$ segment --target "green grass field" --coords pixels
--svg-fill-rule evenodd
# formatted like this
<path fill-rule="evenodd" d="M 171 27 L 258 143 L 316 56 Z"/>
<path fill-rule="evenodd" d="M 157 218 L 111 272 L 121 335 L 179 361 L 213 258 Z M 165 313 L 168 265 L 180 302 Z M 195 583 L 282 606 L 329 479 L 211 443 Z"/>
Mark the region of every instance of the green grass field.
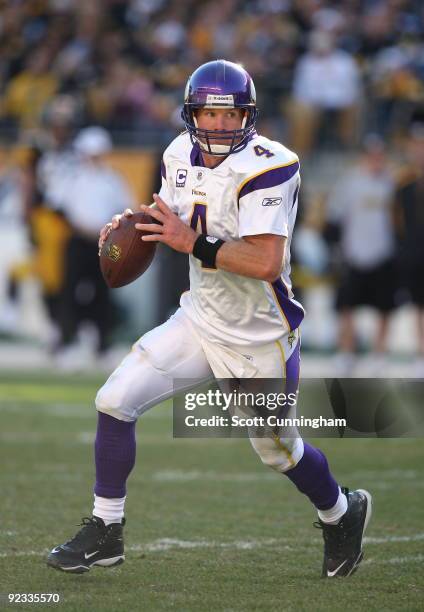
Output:
<path fill-rule="evenodd" d="M 350 580 L 322 581 L 320 577 L 322 549 L 320 532 L 311 526 L 316 516 L 307 499 L 298 494 L 290 482 L 261 465 L 246 439 L 172 439 L 171 403 L 158 406 L 139 421 L 137 466 L 129 480 L 126 535 L 127 553 L 125 564 L 114 569 L 95 568 L 83 576 L 66 575 L 46 567 L 45 557 L 48 550 L 73 535 L 82 515 L 91 514 L 93 473 L 92 448 L 96 419 L 93 401 L 99 379 L 13 375 L 0 377 L 0 483 L 1 487 L 0 524 L 0 593 L 60 593 L 61 603 L 49 607 L 74 611 L 121 610 L 235 611 L 424 610 L 424 520 L 423 441 L 418 439 L 382 439 L 318 440 L 318 444 L 327 454 L 337 478 L 346 486 L 368 488 L 374 496 L 374 515 L 368 531 L 364 564 Z M 17 604 L 9 608 L 32 609 L 41 606 Z"/>

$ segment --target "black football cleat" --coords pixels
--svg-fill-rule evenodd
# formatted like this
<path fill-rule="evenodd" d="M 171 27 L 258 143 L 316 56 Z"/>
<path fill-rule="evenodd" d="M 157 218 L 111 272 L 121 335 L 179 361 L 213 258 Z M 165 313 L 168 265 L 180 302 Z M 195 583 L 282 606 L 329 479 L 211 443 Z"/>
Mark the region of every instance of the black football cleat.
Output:
<path fill-rule="evenodd" d="M 83 573 L 89 571 L 92 566 L 110 567 L 123 563 L 125 559 L 124 551 L 123 530 L 125 519 L 120 523 L 115 523 L 105 526 L 103 520 L 98 517 L 83 517 L 81 525 L 82 527 L 73 538 L 65 543 L 54 548 L 47 557 L 47 565 L 56 569 L 71 573 Z"/>
<path fill-rule="evenodd" d="M 323 531 L 324 547 L 324 556 L 322 574 L 323 578 L 348 577 L 355 572 L 363 558 L 362 543 L 364 533 L 372 513 L 372 498 L 369 492 L 361 489 L 351 492 L 346 488 L 342 488 L 342 492 L 346 495 L 348 502 L 348 509 L 337 525 L 326 524 L 320 520 L 313 524 Z"/>

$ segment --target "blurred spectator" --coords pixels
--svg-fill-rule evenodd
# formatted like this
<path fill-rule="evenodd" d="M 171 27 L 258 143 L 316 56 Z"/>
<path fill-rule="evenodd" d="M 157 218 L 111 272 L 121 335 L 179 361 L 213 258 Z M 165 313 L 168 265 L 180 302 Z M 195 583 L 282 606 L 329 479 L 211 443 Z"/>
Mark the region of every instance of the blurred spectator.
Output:
<path fill-rule="evenodd" d="M 3 117 L 10 118 L 17 121 L 22 129 L 32 129 L 39 126 L 44 108 L 58 89 L 58 81 L 54 74 L 49 70 L 51 61 L 50 52 L 47 47 L 40 47 L 29 54 L 26 60 L 24 69 L 11 79 L 7 85 L 1 103 L 0 110 Z"/>
<path fill-rule="evenodd" d="M 406 126 L 412 105 L 423 98 L 423 13 L 415 0 L 361 2 L 320 0 L 224 0 L 220 2 L 187 0 L 183 3 L 172 0 L 118 0 L 77 2 L 70 0 L 0 3 L 0 91 L 3 134 L 10 139 L 13 135 L 6 117 L 14 119 L 18 128 L 31 129 L 39 124 L 42 108 L 54 92 L 69 93 L 86 102 L 89 115 L 84 123 L 101 123 L 117 137 L 133 144 L 163 142 L 168 136 L 170 126 L 151 113 L 153 96 L 166 95 L 178 107 L 186 78 L 195 66 L 219 56 L 246 63 L 260 90 L 261 128 L 271 134 L 286 130 L 284 119 L 288 118 L 292 132 L 291 143 L 301 154 L 322 143 L 322 118 L 336 116 L 336 140 L 343 145 L 355 144 L 358 115 L 367 128 L 397 137 L 397 125 Z M 286 103 L 292 91 L 292 103 Z"/>
<path fill-rule="evenodd" d="M 293 237 L 294 278 L 296 279 L 296 288 L 301 289 L 303 285 L 307 285 L 311 283 L 315 280 L 324 278 L 328 271 L 330 263 L 330 257 L 329 248 L 324 237 L 324 233 L 326 221 L 325 216 L 325 198 L 320 194 L 315 194 L 309 201 L 307 209 L 302 211 L 297 220 L 298 225 L 296 233 Z"/>
<path fill-rule="evenodd" d="M 396 193 L 396 203 L 399 222 L 399 229 L 401 244 L 401 262 L 402 278 L 409 292 L 410 299 L 416 308 L 417 342 L 418 361 L 417 366 L 419 376 L 424 378 L 424 204 L 424 121 L 413 123 L 411 128 L 408 149 L 409 158 L 412 164 L 409 175 Z"/>
<path fill-rule="evenodd" d="M 19 168 L 26 163 L 25 154 L 22 150 L 15 150 L 10 157 L 9 163 L 0 162 L 0 241 L 2 245 L 2 257 L 0 261 L 0 333 L 19 333 L 23 326 L 19 310 L 16 306 L 19 299 L 17 290 L 19 273 L 25 273 L 25 269 L 30 265 L 30 247 L 25 224 L 21 190 L 22 186 L 22 174 Z"/>
<path fill-rule="evenodd" d="M 101 227 L 110 220 L 113 215 L 122 211 L 132 205 L 132 199 L 126 185 L 120 175 L 106 165 L 104 156 L 112 150 L 112 141 L 107 131 L 99 127 L 87 127 L 80 131 L 75 140 L 74 147 L 80 158 L 73 182 L 68 187 L 63 210 L 72 232 L 66 248 L 62 312 L 64 324 L 62 342 L 65 348 L 58 357 L 58 364 L 66 368 L 81 367 L 82 355 L 77 334 L 83 322 L 88 321 L 92 323 L 97 333 L 95 340 L 95 349 L 101 356 L 109 346 L 113 323 L 113 311 L 109 290 L 101 275 L 98 258 L 98 237 Z"/>
<path fill-rule="evenodd" d="M 78 159 L 73 146 L 74 131 L 78 124 L 78 103 L 71 95 L 59 95 L 52 100 L 45 110 L 44 120 L 47 130 L 38 141 L 40 154 L 36 169 L 37 189 L 45 205 L 50 209 L 61 211 L 70 185 L 75 177 Z"/>
<path fill-rule="evenodd" d="M 89 88 L 87 92 L 87 111 L 91 120 L 119 129 L 127 130 L 133 128 L 142 117 L 148 122 L 150 116 L 150 112 L 153 90 L 150 80 L 144 76 L 142 71 L 134 65 L 130 60 L 116 59 L 110 66 L 103 80 Z"/>
<path fill-rule="evenodd" d="M 370 111 L 373 122 L 372 128 L 387 137 L 401 136 L 410 121 L 414 108 L 424 100 L 424 44 L 419 37 L 409 35 L 401 38 L 396 45 L 387 46 L 377 53 L 371 65 L 370 71 L 372 96 L 374 101 Z"/>
<path fill-rule="evenodd" d="M 338 226 L 340 233 L 341 280 L 337 298 L 337 308 L 340 313 L 339 349 L 342 353 L 342 360 L 349 369 L 356 346 L 353 314 L 356 308 L 363 305 L 371 306 L 378 311 L 378 327 L 372 350 L 379 356 L 386 350 L 387 333 L 390 313 L 394 307 L 395 281 L 395 268 L 394 264 L 395 246 L 392 206 L 394 191 L 394 182 L 389 169 L 384 145 L 380 138 L 370 134 L 365 141 L 363 154 L 359 165 L 350 171 L 335 185 L 328 202 L 328 219 L 334 225 Z"/>
<path fill-rule="evenodd" d="M 29 225 L 34 250 L 31 266 L 28 267 L 28 273 L 35 274 L 40 280 L 43 300 L 52 325 L 52 337 L 50 341 L 53 351 L 63 332 L 63 322 L 61 309 L 64 274 L 64 252 L 69 235 L 69 226 L 63 215 L 66 196 L 75 176 L 78 160 L 72 146 L 73 132 L 77 119 L 77 106 L 73 97 L 61 95 L 54 98 L 48 106 L 44 119 L 46 129 L 44 133 L 39 135 L 36 143 L 29 151 L 30 162 L 26 164 L 22 182 L 25 217 Z"/>
<path fill-rule="evenodd" d="M 309 154 L 314 145 L 317 131 L 324 114 L 329 115 L 335 115 L 338 124 L 337 135 L 340 143 L 345 147 L 351 146 L 355 141 L 355 136 L 357 129 L 357 118 L 361 93 L 361 83 L 359 70 L 353 57 L 345 51 L 335 48 L 331 35 L 325 31 L 313 31 L 310 37 L 309 51 L 299 60 L 295 71 L 293 89 L 293 96 L 289 109 L 289 118 L 291 131 L 290 145 L 301 155 Z"/>

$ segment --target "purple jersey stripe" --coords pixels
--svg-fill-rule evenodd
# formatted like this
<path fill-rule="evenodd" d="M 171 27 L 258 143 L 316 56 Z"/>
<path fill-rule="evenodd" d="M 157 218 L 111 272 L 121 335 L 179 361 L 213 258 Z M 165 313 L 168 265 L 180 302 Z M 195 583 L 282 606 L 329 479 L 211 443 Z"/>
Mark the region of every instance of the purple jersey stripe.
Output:
<path fill-rule="evenodd" d="M 287 181 L 297 173 L 299 169 L 299 162 L 295 161 L 289 165 L 282 166 L 268 170 L 248 180 L 242 187 L 239 193 L 239 199 L 248 194 L 256 190 L 264 189 L 274 187 Z"/>
<path fill-rule="evenodd" d="M 289 298 L 287 289 L 281 279 L 279 279 L 272 283 L 272 287 L 282 312 L 285 317 L 290 328 L 290 331 L 296 329 L 300 324 L 304 317 L 304 312 L 302 308 L 296 304 Z"/>
<path fill-rule="evenodd" d="M 166 167 L 162 158 L 161 163 L 161 174 L 162 178 L 166 180 Z"/>
<path fill-rule="evenodd" d="M 190 156 L 190 161 L 192 166 L 196 166 L 205 167 L 201 153 L 201 151 L 200 147 L 198 143 L 195 143 L 192 148 Z"/>

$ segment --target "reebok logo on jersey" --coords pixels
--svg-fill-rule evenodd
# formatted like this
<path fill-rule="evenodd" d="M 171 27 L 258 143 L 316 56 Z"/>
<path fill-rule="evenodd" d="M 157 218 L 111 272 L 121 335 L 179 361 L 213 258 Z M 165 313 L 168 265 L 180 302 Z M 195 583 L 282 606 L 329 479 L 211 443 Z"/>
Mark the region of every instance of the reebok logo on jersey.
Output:
<path fill-rule="evenodd" d="M 176 187 L 184 187 L 185 185 L 188 171 L 185 169 L 178 169 L 176 175 Z"/>
<path fill-rule="evenodd" d="M 280 197 L 277 197 L 273 198 L 264 198 L 264 200 L 262 202 L 262 206 L 275 206 L 279 205 L 282 201 L 282 198 Z"/>
<path fill-rule="evenodd" d="M 195 189 L 192 189 L 192 195 L 196 195 L 204 197 L 206 197 L 206 193 Z"/>

